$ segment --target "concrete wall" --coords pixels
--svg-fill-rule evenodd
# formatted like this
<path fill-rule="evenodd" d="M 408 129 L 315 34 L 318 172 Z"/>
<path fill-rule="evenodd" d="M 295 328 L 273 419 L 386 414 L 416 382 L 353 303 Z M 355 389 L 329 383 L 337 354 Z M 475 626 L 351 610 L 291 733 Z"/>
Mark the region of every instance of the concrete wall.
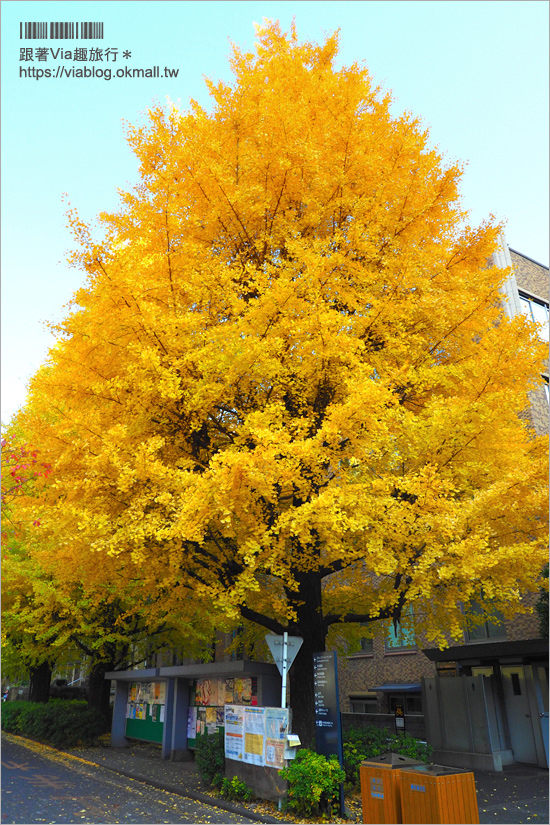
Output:
<path fill-rule="evenodd" d="M 236 777 L 254 791 L 255 795 L 262 799 L 276 801 L 286 795 L 288 783 L 278 775 L 278 769 L 253 765 L 236 761 L 231 759 L 226 759 L 225 764 L 225 776 L 229 779 Z"/>
<path fill-rule="evenodd" d="M 495 682 L 492 677 L 476 676 L 444 679 L 438 678 L 426 678 L 422 679 L 425 712 L 427 741 L 434 748 L 433 759 L 436 763 L 469 769 L 502 770 L 503 765 L 513 763 L 513 753 L 506 747 Z"/>

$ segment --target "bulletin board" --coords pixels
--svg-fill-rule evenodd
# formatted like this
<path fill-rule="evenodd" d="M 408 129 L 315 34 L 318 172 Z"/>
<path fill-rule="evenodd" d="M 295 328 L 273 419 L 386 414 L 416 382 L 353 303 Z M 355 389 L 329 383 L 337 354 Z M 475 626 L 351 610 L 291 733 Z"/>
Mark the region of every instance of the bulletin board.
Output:
<path fill-rule="evenodd" d="M 130 685 L 126 713 L 126 720 L 125 735 L 129 738 L 158 743 L 162 743 L 164 729 L 166 682 L 135 682 Z"/>

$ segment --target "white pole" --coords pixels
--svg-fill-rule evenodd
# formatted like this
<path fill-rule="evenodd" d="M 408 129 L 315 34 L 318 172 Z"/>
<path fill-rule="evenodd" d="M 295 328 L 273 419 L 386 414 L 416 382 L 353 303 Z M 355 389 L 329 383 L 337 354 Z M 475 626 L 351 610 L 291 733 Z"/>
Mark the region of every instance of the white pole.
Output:
<path fill-rule="evenodd" d="M 286 708 L 286 695 L 287 673 L 287 664 L 288 642 L 288 633 L 284 631 L 283 638 L 283 647 L 282 670 L 281 708 Z M 282 798 L 278 797 L 278 810 L 282 811 Z"/>
<path fill-rule="evenodd" d="M 283 649 L 282 672 L 282 682 L 281 705 L 282 708 L 286 708 L 286 697 L 287 675 L 287 662 L 288 640 L 288 633 L 284 631 L 283 638 Z"/>

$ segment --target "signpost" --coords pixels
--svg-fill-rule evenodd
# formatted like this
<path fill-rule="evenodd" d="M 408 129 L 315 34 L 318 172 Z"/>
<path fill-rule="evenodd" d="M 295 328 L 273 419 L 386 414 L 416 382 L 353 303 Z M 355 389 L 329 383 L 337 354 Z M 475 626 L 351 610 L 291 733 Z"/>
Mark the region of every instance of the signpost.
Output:
<path fill-rule="evenodd" d="M 343 766 L 343 746 L 338 684 L 337 663 L 337 654 L 333 652 L 313 654 L 314 664 L 315 718 L 317 752 L 325 756 L 336 755 L 341 766 Z M 341 813 L 344 814 L 344 801 L 343 786 L 340 788 L 340 803 Z"/>
<path fill-rule="evenodd" d="M 282 677 L 281 705 L 282 709 L 286 707 L 287 674 L 304 640 L 300 637 L 294 636 L 289 636 L 286 631 L 282 636 L 274 634 L 267 634 L 265 638 L 276 665 Z"/>
<path fill-rule="evenodd" d="M 395 727 L 396 733 L 405 733 L 405 719 L 404 710 L 402 705 L 398 704 L 395 707 L 394 715 L 395 713 Z"/>
<path fill-rule="evenodd" d="M 282 677 L 281 700 L 281 708 L 286 708 L 287 674 L 303 642 L 301 637 L 293 636 L 289 636 L 286 631 L 282 636 L 275 634 L 266 634 L 265 638 L 276 665 Z M 278 809 L 282 811 L 282 799 L 278 798 Z M 287 734 L 287 743 L 290 738 Z M 294 737 L 299 742 L 299 738 Z"/>

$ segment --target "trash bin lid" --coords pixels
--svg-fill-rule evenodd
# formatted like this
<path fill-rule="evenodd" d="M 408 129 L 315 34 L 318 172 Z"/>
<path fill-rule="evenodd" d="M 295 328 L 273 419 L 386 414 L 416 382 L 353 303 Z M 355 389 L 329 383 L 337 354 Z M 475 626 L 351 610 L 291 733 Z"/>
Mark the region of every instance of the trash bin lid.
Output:
<path fill-rule="evenodd" d="M 405 769 L 412 772 L 426 774 L 433 776 L 442 776 L 471 773 L 471 771 L 459 768 L 435 764 L 425 765 L 427 764 L 418 764 Z"/>
<path fill-rule="evenodd" d="M 424 764 L 419 760 L 408 757 L 392 752 L 388 752 L 377 757 L 360 762 L 362 766 L 381 767 L 386 767 L 389 769 L 395 769 L 400 768 L 412 770 L 415 766 L 421 766 Z"/>

